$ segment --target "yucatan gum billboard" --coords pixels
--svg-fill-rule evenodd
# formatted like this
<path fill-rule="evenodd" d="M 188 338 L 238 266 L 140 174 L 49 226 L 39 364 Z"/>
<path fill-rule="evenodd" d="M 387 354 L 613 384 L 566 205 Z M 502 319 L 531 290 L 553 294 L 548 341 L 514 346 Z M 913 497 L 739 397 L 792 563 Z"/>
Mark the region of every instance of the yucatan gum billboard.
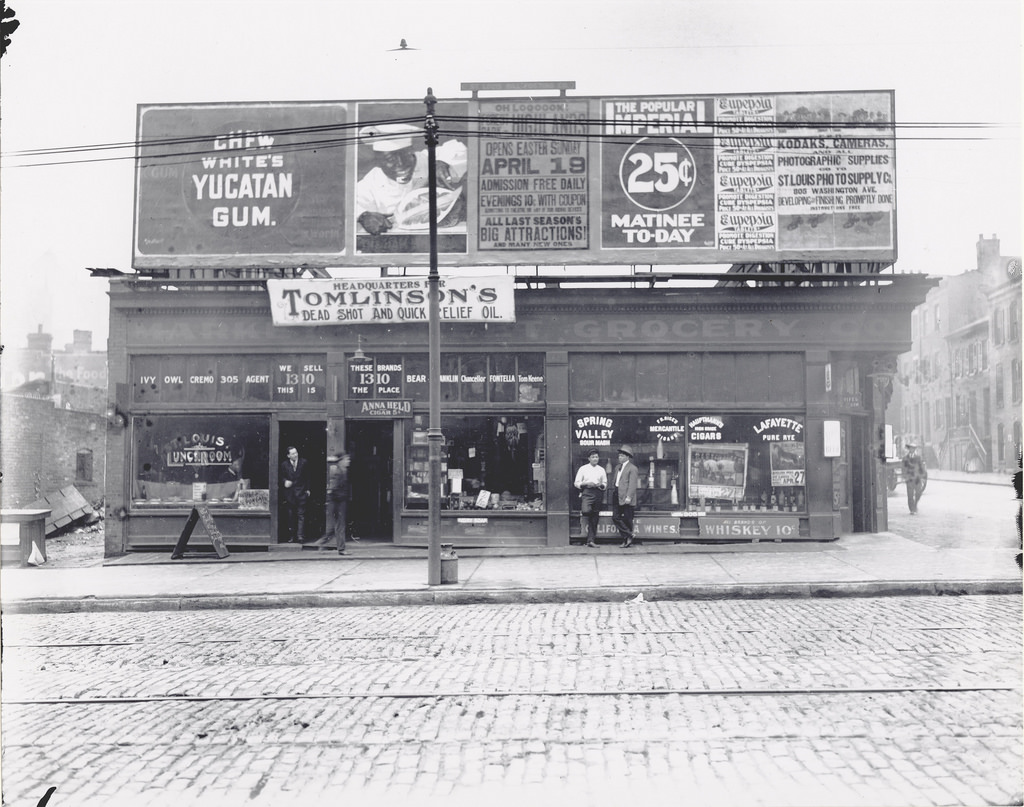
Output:
<path fill-rule="evenodd" d="M 450 267 L 522 264 L 683 264 L 810 261 L 892 262 L 896 256 L 895 124 L 892 91 L 446 100 L 438 101 L 437 191 L 439 264 Z M 143 105 L 138 108 L 134 265 L 139 270 L 185 267 L 337 266 L 428 265 L 430 227 L 422 101 L 335 101 L 283 103 Z"/>

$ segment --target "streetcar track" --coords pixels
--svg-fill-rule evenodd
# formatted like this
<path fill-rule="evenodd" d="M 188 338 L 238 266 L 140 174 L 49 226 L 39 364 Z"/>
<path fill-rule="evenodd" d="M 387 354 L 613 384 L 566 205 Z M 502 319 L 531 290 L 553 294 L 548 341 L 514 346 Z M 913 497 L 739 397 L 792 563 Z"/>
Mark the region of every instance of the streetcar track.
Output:
<path fill-rule="evenodd" d="M 249 636 L 245 640 L 231 639 L 168 640 L 151 639 L 71 642 L 3 642 L 4 649 L 47 649 L 166 646 L 185 647 L 207 645 L 234 645 L 260 643 L 322 643 L 323 638 L 316 636 L 262 637 Z M 544 643 L 548 644 L 554 640 L 578 637 L 598 637 L 602 639 L 617 637 L 681 636 L 754 636 L 760 634 L 776 637 L 779 630 L 739 628 L 716 631 L 700 630 L 607 630 L 599 628 L 589 631 L 546 632 L 543 636 Z M 396 635 L 392 634 L 361 634 L 357 635 L 332 635 L 331 642 L 372 641 L 401 641 L 416 642 L 441 640 L 441 636 L 426 634 Z M 905 633 L 950 633 L 988 634 L 996 631 L 986 626 L 971 626 L 957 625 L 907 629 Z M 481 637 L 489 639 L 533 639 L 537 634 L 516 633 L 478 632 L 461 634 L 463 641 Z M 843 632 L 844 641 L 861 639 L 877 640 L 877 629 Z M 790 634 L 828 635 L 837 632 L 835 626 L 786 631 Z"/>
<path fill-rule="evenodd" d="M 163 695 L 124 697 L 50 698 L 28 699 L 4 698 L 4 706 L 65 705 L 107 705 L 161 703 L 199 703 L 349 699 L 434 700 L 461 698 L 485 698 L 610 697 L 634 696 L 655 697 L 678 696 L 713 696 L 786 697 L 812 695 L 866 695 L 934 693 L 1007 692 L 1021 691 L 1019 686 L 993 684 L 965 686 L 951 685 L 924 685 L 868 687 L 768 689 L 754 688 L 684 689 L 672 688 L 605 690 L 504 690 L 500 691 L 468 690 L 445 692 L 430 691 L 396 692 L 299 693 L 248 695 Z"/>

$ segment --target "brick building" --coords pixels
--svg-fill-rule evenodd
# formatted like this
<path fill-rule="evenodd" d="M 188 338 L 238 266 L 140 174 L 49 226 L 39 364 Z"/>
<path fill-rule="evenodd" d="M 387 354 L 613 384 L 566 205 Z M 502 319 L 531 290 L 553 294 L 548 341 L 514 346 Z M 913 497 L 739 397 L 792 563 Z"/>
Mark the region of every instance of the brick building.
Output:
<path fill-rule="evenodd" d="M 74 341 L 62 351 L 52 350 L 52 336 L 40 329 L 28 335 L 26 347 L 5 351 L 3 365 L 3 391 L 0 395 L 0 462 L 3 470 L 2 503 L 4 507 L 22 507 L 49 493 L 73 484 L 88 501 L 99 501 L 103 495 L 105 456 L 104 448 L 107 427 L 106 352 L 92 350 L 90 331 L 74 331 Z"/>
<path fill-rule="evenodd" d="M 951 470 L 1004 472 L 1014 467 L 1021 444 L 1021 314 L 1020 257 L 1000 255 L 999 238 L 979 236 L 976 269 L 942 279 L 912 315 L 912 350 L 899 356 L 899 370 L 886 417 L 902 439 L 914 437 L 922 443 L 926 461 L 933 467 Z"/>

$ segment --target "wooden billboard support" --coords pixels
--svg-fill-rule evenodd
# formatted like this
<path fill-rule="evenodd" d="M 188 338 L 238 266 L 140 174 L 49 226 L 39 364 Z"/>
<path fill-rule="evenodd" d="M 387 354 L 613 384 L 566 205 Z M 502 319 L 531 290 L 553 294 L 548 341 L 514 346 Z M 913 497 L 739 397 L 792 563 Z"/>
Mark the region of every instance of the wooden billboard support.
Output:
<path fill-rule="evenodd" d="M 206 503 L 196 505 L 192 510 L 184 528 L 171 555 L 171 559 L 180 559 L 184 557 L 184 552 L 197 522 L 201 519 L 213 545 L 217 556 L 222 559 L 227 557 L 228 553 L 221 534 L 215 523 Z"/>

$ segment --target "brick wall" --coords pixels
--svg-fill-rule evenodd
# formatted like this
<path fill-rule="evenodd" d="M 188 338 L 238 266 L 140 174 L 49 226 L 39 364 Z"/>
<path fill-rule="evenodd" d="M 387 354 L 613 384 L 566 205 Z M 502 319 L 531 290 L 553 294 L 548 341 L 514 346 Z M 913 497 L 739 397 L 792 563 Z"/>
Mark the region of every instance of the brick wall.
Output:
<path fill-rule="evenodd" d="M 94 413 L 56 408 L 50 400 L 5 394 L 0 397 L 0 462 L 4 474 L 0 497 L 3 507 L 24 507 L 40 497 L 73 484 L 89 502 L 97 502 L 104 494 L 105 445 L 107 425 L 105 416 Z M 78 476 L 78 453 L 83 450 L 91 451 L 91 481 Z"/>

